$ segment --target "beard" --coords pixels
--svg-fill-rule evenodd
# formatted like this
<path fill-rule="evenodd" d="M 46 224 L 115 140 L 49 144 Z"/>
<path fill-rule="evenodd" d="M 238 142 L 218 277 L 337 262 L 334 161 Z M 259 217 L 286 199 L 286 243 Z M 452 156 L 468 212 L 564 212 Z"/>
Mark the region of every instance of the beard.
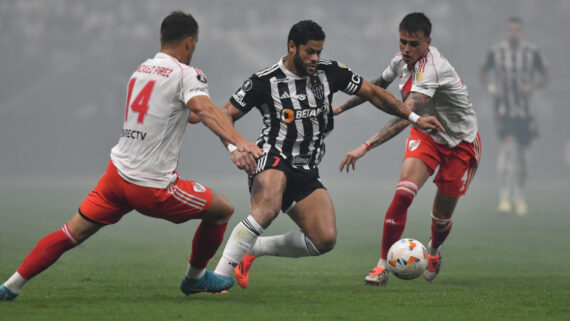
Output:
<path fill-rule="evenodd" d="M 309 73 L 307 72 L 307 68 L 305 64 L 303 62 L 299 55 L 299 51 L 298 50 L 293 58 L 293 62 L 296 69 L 299 74 L 299 76 L 309 76 Z"/>

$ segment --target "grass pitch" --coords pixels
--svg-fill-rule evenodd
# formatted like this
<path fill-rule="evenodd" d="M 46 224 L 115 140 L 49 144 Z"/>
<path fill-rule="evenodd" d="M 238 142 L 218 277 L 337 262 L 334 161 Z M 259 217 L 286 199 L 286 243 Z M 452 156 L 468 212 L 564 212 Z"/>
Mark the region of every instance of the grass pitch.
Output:
<path fill-rule="evenodd" d="M 337 213 L 338 241 L 335 249 L 324 256 L 298 259 L 261 257 L 252 266 L 249 289 L 232 288 L 227 295 L 202 294 L 186 297 L 177 289 L 186 267 L 191 241 L 197 222 L 176 225 L 131 213 L 116 225 L 105 228 L 79 247 L 64 254 L 56 264 L 27 284 L 22 293 L 14 302 L 0 302 L 0 320 L 329 320 L 570 320 L 570 257 L 568 248 L 570 223 L 569 183 L 531 184 L 529 191 L 530 214 L 525 217 L 500 215 L 495 211 L 496 201 L 494 182 L 474 182 L 469 193 L 460 202 L 454 216 L 453 230 L 442 250 L 442 271 L 432 285 L 420 279 L 405 282 L 392 276 L 386 288 L 364 287 L 363 277 L 378 259 L 381 221 L 393 194 L 393 182 L 360 182 L 352 180 L 324 181 L 332 195 Z M 69 218 L 96 181 L 60 183 L 1 183 L 0 191 L 0 280 L 4 280 L 12 274 L 40 238 L 57 229 Z M 427 183 L 410 208 L 404 237 L 413 237 L 425 243 L 429 236 L 429 214 L 434 193 L 433 184 Z M 203 182 L 230 197 L 237 210 L 226 233 L 226 238 L 233 227 L 250 209 L 245 183 Z M 296 227 L 283 213 L 265 233 L 270 236 Z M 208 266 L 213 270 L 221 252 L 221 248 Z"/>

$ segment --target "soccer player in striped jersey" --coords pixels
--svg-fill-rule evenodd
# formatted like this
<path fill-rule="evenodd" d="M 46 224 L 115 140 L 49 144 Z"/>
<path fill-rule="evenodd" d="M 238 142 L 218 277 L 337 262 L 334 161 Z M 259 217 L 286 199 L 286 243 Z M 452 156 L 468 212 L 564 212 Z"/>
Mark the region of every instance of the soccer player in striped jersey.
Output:
<path fill-rule="evenodd" d="M 441 124 L 433 117 L 419 117 L 408 109 L 389 92 L 368 82 L 339 62 L 320 58 L 324 43 L 325 35 L 321 27 L 313 21 L 306 20 L 296 23 L 290 30 L 287 43 L 288 54 L 272 66 L 250 76 L 230 99 L 223 109 L 233 122 L 256 107 L 262 115 L 264 125 L 257 143 L 265 154 L 257 160 L 257 171 L 250 178 L 252 212 L 234 228 L 215 271 L 224 275 L 235 275 L 239 285 L 244 289 L 248 284 L 250 267 L 256 257 L 268 255 L 286 257 L 316 256 L 329 251 L 335 246 L 336 237 L 335 213 L 331 198 L 319 178 L 318 165 L 325 152 L 324 138 L 333 128 L 333 114 L 331 108 L 332 94 L 338 91 L 362 97 L 383 111 L 414 121 L 420 127 L 426 129 L 442 129 Z M 282 210 L 301 228 L 282 235 L 259 237 Z M 231 157 L 240 157 L 242 152 L 234 151 Z"/>
<path fill-rule="evenodd" d="M 221 138 L 236 145 L 237 150 L 251 157 L 234 161 L 238 167 L 253 172 L 256 166 L 253 157 L 260 157 L 263 153 L 255 144 L 247 141 L 236 131 L 223 112 L 210 101 L 205 76 L 200 70 L 189 65 L 198 40 L 198 24 L 190 14 L 176 11 L 165 18 L 161 25 L 161 50 L 154 57 L 143 62 L 132 75 L 127 87 L 127 101 L 123 127 L 118 144 L 111 150 L 111 160 L 106 171 L 95 188 L 83 202 L 75 216 L 60 229 L 42 238 L 25 259 L 20 267 L 0 288 L 0 301 L 14 300 L 26 282 L 49 267 L 65 252 L 77 246 L 104 226 L 116 223 L 126 214 L 134 209 L 147 216 L 164 219 L 178 224 L 193 219 L 202 220 L 193 238 L 191 255 L 186 273 L 180 286 L 181 291 L 187 295 L 199 292 L 220 292 L 232 286 L 235 282 L 234 278 L 212 273 L 205 267 L 223 240 L 223 235 L 234 208 L 227 198 L 194 181 L 180 179 L 176 171 L 182 138 L 191 114 Z"/>
<path fill-rule="evenodd" d="M 425 280 L 432 281 L 439 272 L 441 258 L 439 249 L 451 230 L 452 224 L 451 217 L 460 196 L 464 195 L 475 172 L 479 161 L 481 148 L 476 116 L 469 100 L 467 88 L 453 67 L 435 47 L 430 46 L 431 21 L 422 13 L 412 13 L 405 16 L 399 25 L 400 43 L 400 52 L 394 56 L 380 77 L 372 81 L 385 89 L 394 80 L 399 79 L 399 87 L 405 106 L 421 115 L 432 115 L 441 121 L 445 130 L 436 132 L 423 130 L 414 125 L 410 131 L 400 175 L 395 194 L 385 216 L 383 229 L 380 260 L 365 278 L 365 284 L 378 286 L 387 284 L 389 273 L 386 260 L 389 247 L 400 239 L 405 227 L 407 211 L 418 191 L 439 166 L 439 170 L 434 179 L 437 189 L 431 213 L 431 238 L 428 244 L 428 267 L 424 274 Z M 400 118 L 395 118 L 387 123 L 382 129 L 363 144 L 345 155 L 340 165 L 340 170 L 354 168 L 356 161 L 367 153 L 370 149 L 378 146 L 395 136 L 408 126 L 410 122 Z M 363 100 L 356 97 L 333 109 L 335 115 L 361 104 Z"/>
<path fill-rule="evenodd" d="M 538 135 L 538 128 L 534 110 L 530 103 L 532 92 L 545 86 L 549 79 L 546 63 L 537 47 L 522 39 L 522 20 L 517 17 L 510 17 L 506 23 L 506 40 L 491 47 L 480 70 L 480 79 L 493 99 L 497 133 L 500 141 L 499 152 L 497 163 L 497 176 L 499 180 L 499 200 L 498 211 L 502 213 L 510 213 L 513 208 L 518 215 L 525 215 L 528 210 L 524 193 L 524 187 L 528 173 L 530 144 Z"/>

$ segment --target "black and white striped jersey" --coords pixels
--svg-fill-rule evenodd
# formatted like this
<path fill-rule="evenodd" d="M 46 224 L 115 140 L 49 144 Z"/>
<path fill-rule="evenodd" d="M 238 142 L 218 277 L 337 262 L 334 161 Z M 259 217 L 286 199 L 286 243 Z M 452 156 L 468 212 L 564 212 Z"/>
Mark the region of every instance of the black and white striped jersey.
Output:
<path fill-rule="evenodd" d="M 324 138 L 333 128 L 333 115 L 331 106 L 333 93 L 339 90 L 351 95 L 356 94 L 362 85 L 362 78 L 343 64 L 336 61 L 321 59 L 314 74 L 310 76 L 299 77 L 285 68 L 283 58 L 273 65 L 250 76 L 229 100 L 237 108 L 246 113 L 255 107 L 262 113 L 264 127 L 257 142 L 258 146 L 266 153 L 275 153 L 280 154 L 282 158 L 290 162 L 294 168 L 309 170 L 314 169 L 320 162 L 325 152 Z"/>
<path fill-rule="evenodd" d="M 504 117 L 522 119 L 532 118 L 534 113 L 529 104 L 529 96 L 522 91 L 523 85 L 531 85 L 534 81 L 537 73 L 546 73 L 546 63 L 537 47 L 525 41 L 521 41 L 517 49 L 510 48 L 508 41 L 504 41 L 491 47 L 487 55 L 483 64 L 483 71 L 488 72 L 493 71 L 495 78 L 490 81 L 503 93 L 502 97 L 495 100 L 495 107 L 499 116 Z"/>

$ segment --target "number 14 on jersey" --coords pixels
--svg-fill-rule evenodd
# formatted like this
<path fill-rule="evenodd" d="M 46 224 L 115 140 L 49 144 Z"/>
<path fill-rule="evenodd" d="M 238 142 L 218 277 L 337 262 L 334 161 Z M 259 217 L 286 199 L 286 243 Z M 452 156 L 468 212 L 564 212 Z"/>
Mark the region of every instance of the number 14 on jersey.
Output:
<path fill-rule="evenodd" d="M 134 112 L 138 113 L 137 123 L 142 124 L 147 113 L 149 108 L 148 104 L 156 81 L 152 80 L 148 81 L 141 90 L 131 103 L 131 99 L 135 83 L 137 79 L 134 77 L 129 81 L 128 86 L 127 99 L 126 103 L 125 122 L 128 118 L 129 110 L 130 109 Z"/>

